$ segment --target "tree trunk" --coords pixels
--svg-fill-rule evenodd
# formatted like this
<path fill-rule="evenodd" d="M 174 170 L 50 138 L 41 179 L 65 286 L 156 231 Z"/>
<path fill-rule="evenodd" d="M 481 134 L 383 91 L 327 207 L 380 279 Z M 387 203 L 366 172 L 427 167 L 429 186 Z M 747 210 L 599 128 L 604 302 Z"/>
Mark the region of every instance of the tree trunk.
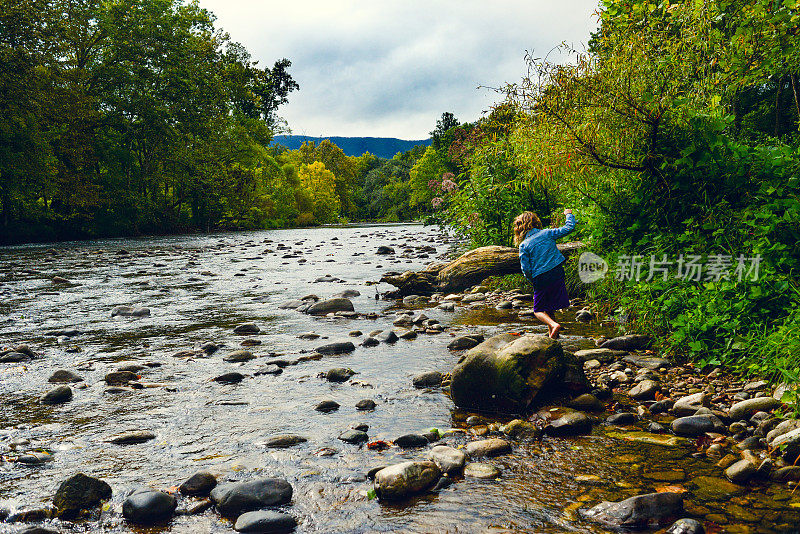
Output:
<path fill-rule="evenodd" d="M 385 276 L 380 280 L 399 288 L 389 295 L 397 297 L 413 294 L 430 294 L 436 292 L 458 292 L 481 282 L 488 277 L 520 273 L 519 250 L 513 247 L 488 246 L 471 250 L 450 263 L 444 264 L 433 264 L 421 271 L 408 271 L 396 276 Z M 556 245 L 566 257 L 585 246 L 580 242 L 570 242 Z"/>
<path fill-rule="evenodd" d="M 783 77 L 779 77 L 776 91 L 775 106 L 775 115 L 774 134 L 777 138 L 780 134 L 780 127 L 781 105 L 781 96 L 783 85 Z"/>

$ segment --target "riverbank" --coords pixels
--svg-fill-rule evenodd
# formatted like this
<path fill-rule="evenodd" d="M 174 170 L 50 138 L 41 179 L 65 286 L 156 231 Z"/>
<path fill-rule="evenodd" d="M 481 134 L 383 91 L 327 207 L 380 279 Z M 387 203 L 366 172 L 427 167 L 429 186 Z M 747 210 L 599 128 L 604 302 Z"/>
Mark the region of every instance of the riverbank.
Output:
<path fill-rule="evenodd" d="M 61 532 L 129 532 L 152 520 L 160 532 L 231 532 L 245 511 L 228 507 L 224 497 L 261 488 L 275 500 L 253 505 L 277 513 L 246 517 L 301 532 L 568 532 L 609 532 L 609 527 L 580 513 L 603 501 L 615 502 L 667 488 L 683 490 L 683 516 L 725 526 L 728 531 L 785 532 L 800 519 L 791 486 L 756 476 L 745 484 L 730 483 L 717 463 L 740 443 L 725 436 L 719 458 L 695 447 L 695 440 L 647 429 L 651 421 L 667 426 L 672 415 L 639 413 L 639 406 L 651 408 L 655 400 L 630 401 L 627 392 L 647 375 L 625 357 L 650 355 L 638 350 L 587 371 L 602 411 L 580 410 L 592 424 L 581 435 L 559 436 L 541 432 L 560 415 L 575 410 L 564 403 L 543 406 L 526 421 L 457 409 L 448 395 L 446 376 L 474 342 L 501 334 L 537 334 L 543 330 L 527 313 L 529 296 L 503 289 L 385 301 L 374 298 L 390 289 L 374 282 L 389 271 L 417 270 L 448 254 L 451 241 L 430 227 L 337 228 L 92 242 L 73 246 L 25 247 L 3 250 L 8 263 L 0 268 L 6 318 L 0 329 L 3 347 L 28 343 L 0 366 L 4 399 L 0 435 L 0 507 L 9 511 L 0 533 L 13 533 L 36 523 Z M 596 349 L 596 338 L 613 336 L 615 327 L 597 319 L 585 324 L 574 319 L 582 304 L 562 315 L 565 332 L 561 345 L 567 352 Z M 109 484 L 110 498 L 101 484 L 82 481 L 100 498 L 81 502 L 88 510 L 71 518 L 59 512 L 59 487 L 80 473 Z M 380 467 L 415 464 L 421 487 L 396 500 L 384 491 L 391 471 L 371 480 Z M 661 381 L 664 396 L 688 394 L 701 377 L 689 368 L 670 367 L 646 374 Z M 717 392 L 723 409 L 737 385 L 719 385 Z M 607 422 L 617 412 L 632 412 L 637 419 L 629 424 Z M 464 468 L 448 469 L 445 460 L 458 462 L 463 453 Z M 200 489 L 184 486 L 197 471 Z M 224 488 L 207 497 L 211 484 Z"/>

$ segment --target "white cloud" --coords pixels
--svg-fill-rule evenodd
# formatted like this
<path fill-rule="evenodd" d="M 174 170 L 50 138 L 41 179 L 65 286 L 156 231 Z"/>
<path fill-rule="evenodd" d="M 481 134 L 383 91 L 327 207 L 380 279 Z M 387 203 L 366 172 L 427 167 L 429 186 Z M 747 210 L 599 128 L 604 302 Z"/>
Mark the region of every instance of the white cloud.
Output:
<path fill-rule="evenodd" d="M 494 93 L 476 86 L 497 86 L 518 80 L 525 71 L 524 56 L 526 49 L 543 56 L 563 40 L 580 47 L 596 27 L 597 0 L 572 0 L 558 3 L 551 0 L 444 1 L 440 0 L 322 1 L 270 2 L 247 0 L 200 0 L 201 6 L 217 14 L 217 24 L 248 49 L 263 67 L 285 56 L 293 62 L 290 72 L 301 88 L 290 95 L 290 102 L 279 110 L 295 133 L 313 135 L 376 136 L 425 139 L 443 111 L 452 111 L 461 121 L 474 120 L 499 97 Z"/>

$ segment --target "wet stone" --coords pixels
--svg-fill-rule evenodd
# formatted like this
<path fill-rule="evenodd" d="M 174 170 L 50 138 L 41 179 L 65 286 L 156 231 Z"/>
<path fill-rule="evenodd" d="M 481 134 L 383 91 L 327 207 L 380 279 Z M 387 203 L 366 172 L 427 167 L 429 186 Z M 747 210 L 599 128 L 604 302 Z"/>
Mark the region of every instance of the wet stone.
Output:
<path fill-rule="evenodd" d="M 316 351 L 321 354 L 328 355 L 335 355 L 344 354 L 355 351 L 355 346 L 352 342 L 346 341 L 348 342 L 337 342 L 324 345 L 317 348 Z"/>
<path fill-rule="evenodd" d="M 466 453 L 471 458 L 484 457 L 482 456 L 493 457 L 510 453 L 512 449 L 511 444 L 504 440 L 497 438 L 491 438 L 489 439 L 469 442 L 466 446 Z"/>
<path fill-rule="evenodd" d="M 129 521 L 133 523 L 147 525 L 157 523 L 168 519 L 173 513 L 177 506 L 177 502 L 174 497 L 166 493 L 149 488 L 139 488 L 130 494 L 123 503 L 123 516 Z"/>
<path fill-rule="evenodd" d="M 336 401 L 330 400 L 323 400 L 313 407 L 317 411 L 325 413 L 329 413 L 338 410 L 340 406 Z"/>
<path fill-rule="evenodd" d="M 61 483 L 53 499 L 53 503 L 56 509 L 56 516 L 65 519 L 72 519 L 82 510 L 89 509 L 99 505 L 102 500 L 109 499 L 113 493 L 111 487 L 104 481 L 79 473 Z"/>
<path fill-rule="evenodd" d="M 616 528 L 651 528 L 670 523 L 675 517 L 683 512 L 683 498 L 681 494 L 665 492 L 640 495 L 629 498 L 619 502 L 604 502 L 582 513 L 586 518 Z"/>
<path fill-rule="evenodd" d="M 222 360 L 231 363 L 245 362 L 249 361 L 255 358 L 251 351 L 245 350 L 236 350 L 226 355 Z"/>
<path fill-rule="evenodd" d="M 352 369 L 346 368 L 334 368 L 329 370 L 325 373 L 325 377 L 327 381 L 334 382 L 344 382 L 348 380 L 356 374 Z"/>
<path fill-rule="evenodd" d="M 155 439 L 156 435 L 152 432 L 148 431 L 133 431 L 120 434 L 111 438 L 106 442 L 121 445 L 139 444 Z"/>
<path fill-rule="evenodd" d="M 362 443 L 368 441 L 368 437 L 367 433 L 359 430 L 350 429 L 342 433 L 338 438 L 340 440 L 347 443 L 353 444 L 357 444 Z"/>
<path fill-rule="evenodd" d="M 245 323 L 238 326 L 234 328 L 233 333 L 239 335 L 251 335 L 260 333 L 260 328 L 256 324 L 252 323 Z"/>
<path fill-rule="evenodd" d="M 290 533 L 296 528 L 297 522 L 291 515 L 280 512 L 268 510 L 260 510 L 243 513 L 235 521 L 234 529 L 238 532 L 248 533 L 273 534 Z"/>
<path fill-rule="evenodd" d="M 405 448 L 415 448 L 427 446 L 429 442 L 424 436 L 417 434 L 406 434 L 395 439 L 394 442 L 398 447 Z"/>
<path fill-rule="evenodd" d="M 196 473 L 182 483 L 179 487 L 180 492 L 185 495 L 203 496 L 207 495 L 217 484 L 216 478 L 212 473 L 202 471 Z"/>
<path fill-rule="evenodd" d="M 695 519 L 687 518 L 683 518 L 675 522 L 667 529 L 666 534 L 704 534 L 705 532 L 704 528 L 701 522 Z"/>
<path fill-rule="evenodd" d="M 582 412 L 572 412 L 564 415 L 554 420 L 544 428 L 544 432 L 549 435 L 556 436 L 563 436 L 587 434 L 591 432 L 592 424 L 591 419 Z"/>
<path fill-rule="evenodd" d="M 358 402 L 357 402 L 355 406 L 357 410 L 362 411 L 366 411 L 375 409 L 376 404 L 373 400 L 369 399 L 364 399 Z"/>
<path fill-rule="evenodd" d="M 307 441 L 307 438 L 294 434 L 283 434 L 281 435 L 271 436 L 264 441 L 264 445 L 268 448 L 287 448 Z"/>
<path fill-rule="evenodd" d="M 428 461 L 409 461 L 387 467 L 376 472 L 374 485 L 376 492 L 381 499 L 394 500 L 403 499 L 431 488 L 439 480 L 441 473 L 435 463 Z"/>
<path fill-rule="evenodd" d="M 494 479 L 500 476 L 502 471 L 498 468 L 489 464 L 474 462 L 466 464 L 463 470 L 464 477 L 468 477 L 482 479 Z"/>
<path fill-rule="evenodd" d="M 80 382 L 84 379 L 72 371 L 67 370 L 57 370 L 52 374 L 48 380 L 48 382 L 53 383 L 69 383 Z"/>
<path fill-rule="evenodd" d="M 619 425 L 621 426 L 634 424 L 638 420 L 636 414 L 628 412 L 624 412 L 620 413 L 617 413 L 610 416 L 606 419 L 606 423 L 612 425 Z"/>
<path fill-rule="evenodd" d="M 228 372 L 213 378 L 212 380 L 219 383 L 224 384 L 235 384 L 241 382 L 244 378 L 244 374 L 237 372 Z"/>
<path fill-rule="evenodd" d="M 276 478 L 259 478 L 252 480 L 219 485 L 211 491 L 211 497 L 214 501 L 220 514 L 227 517 L 237 517 L 241 514 L 258 509 L 287 503 L 291 501 L 293 490 L 288 481 Z"/>
<path fill-rule="evenodd" d="M 73 396 L 72 389 L 68 386 L 63 385 L 52 389 L 40 397 L 40 403 L 50 405 L 61 404 L 70 401 Z"/>
<path fill-rule="evenodd" d="M 441 372 L 437 371 L 432 371 L 424 373 L 415 376 L 412 380 L 414 387 L 419 389 L 423 388 L 436 387 L 441 385 L 443 376 Z"/>
<path fill-rule="evenodd" d="M 604 410 L 605 408 L 601 401 L 596 397 L 590 393 L 586 393 L 577 397 L 568 403 L 569 407 L 579 410 L 585 410 L 598 412 Z"/>
<path fill-rule="evenodd" d="M 429 453 L 429 457 L 439 468 L 441 472 L 449 474 L 456 473 L 463 469 L 466 459 L 466 454 L 461 450 L 451 447 L 443 445 L 439 445 L 432 448 Z"/>

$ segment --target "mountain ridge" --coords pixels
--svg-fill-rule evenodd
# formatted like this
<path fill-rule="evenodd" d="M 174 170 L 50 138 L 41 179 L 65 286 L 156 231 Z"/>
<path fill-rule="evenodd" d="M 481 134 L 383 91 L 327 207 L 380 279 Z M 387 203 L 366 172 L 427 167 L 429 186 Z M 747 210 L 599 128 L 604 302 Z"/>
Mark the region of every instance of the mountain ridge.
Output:
<path fill-rule="evenodd" d="M 313 141 L 317 143 L 327 139 L 338 146 L 348 156 L 360 156 L 367 152 L 379 157 L 389 159 L 399 152 L 405 152 L 418 145 L 430 146 L 432 139 L 418 140 L 405 140 L 397 138 L 377 137 L 361 137 L 327 136 L 318 137 L 302 135 L 276 135 L 272 143 L 281 145 L 293 150 L 299 148 L 304 142 Z"/>

